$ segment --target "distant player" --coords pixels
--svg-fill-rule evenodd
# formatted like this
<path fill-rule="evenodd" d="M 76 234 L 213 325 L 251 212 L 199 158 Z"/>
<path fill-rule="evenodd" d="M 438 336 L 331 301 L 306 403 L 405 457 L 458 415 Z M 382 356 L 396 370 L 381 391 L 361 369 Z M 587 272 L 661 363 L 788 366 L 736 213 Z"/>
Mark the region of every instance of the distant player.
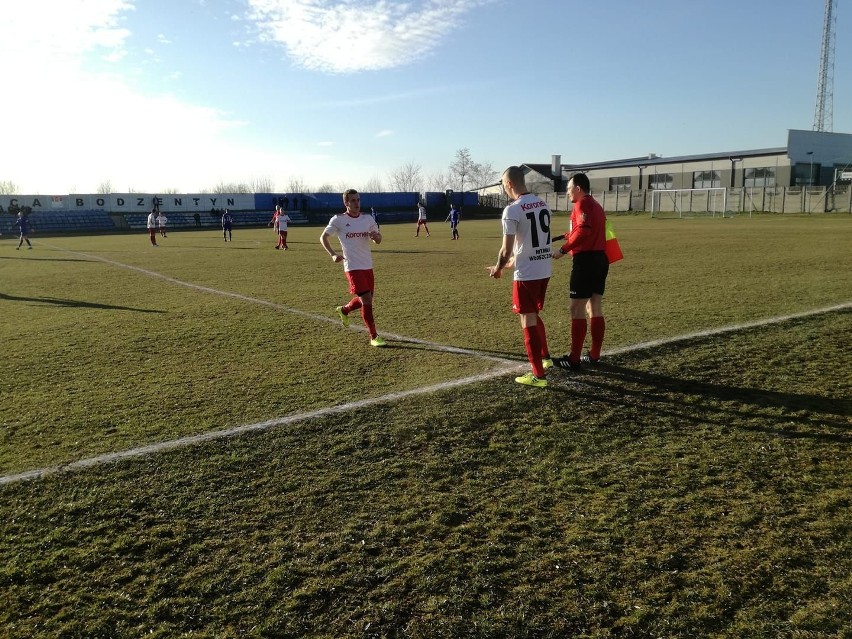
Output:
<path fill-rule="evenodd" d="M 151 244 L 155 247 L 158 246 L 156 240 L 157 227 L 157 223 L 156 218 L 158 214 L 158 209 L 154 208 L 149 214 L 147 218 L 146 227 L 149 234 Z"/>
<path fill-rule="evenodd" d="M 222 218 L 222 225 L 224 241 L 232 241 L 232 235 L 233 217 L 227 208 L 225 209 Z"/>
<path fill-rule="evenodd" d="M 513 300 L 512 311 L 520 316 L 526 353 L 533 372 L 514 378 L 517 383 L 537 387 L 547 387 L 546 369 L 553 365 L 548 349 L 544 325 L 538 313 L 543 309 L 548 284 L 552 273 L 550 224 L 552 215 L 547 205 L 543 200 L 527 191 L 523 169 L 512 165 L 503 174 L 501 179 L 503 188 L 512 201 L 504 210 L 502 215 L 503 241 L 496 264 L 488 268 L 491 277 L 500 279 L 503 269 L 514 264 Z"/>
<path fill-rule="evenodd" d="M 168 219 L 163 213 L 158 211 L 157 222 L 160 234 L 162 237 L 166 237 L 166 226 Z"/>
<path fill-rule="evenodd" d="M 280 237 L 278 231 L 278 220 L 279 216 L 283 214 L 283 210 L 281 205 L 275 205 L 274 213 L 272 218 L 268 224 L 272 226 L 274 231 L 276 234 L 277 241 L 275 247 L 277 251 L 280 247 Z M 285 201 L 286 201 L 286 196 L 284 197 Z"/>
<path fill-rule="evenodd" d="M 450 204 L 450 213 L 445 221 L 449 221 L 451 227 L 452 235 L 452 240 L 456 240 L 459 239 L 458 229 L 458 225 L 460 218 L 460 211 L 455 208 L 454 204 Z"/>
<path fill-rule="evenodd" d="M 427 218 L 425 206 L 422 203 L 418 203 L 418 217 L 415 236 L 419 237 L 420 226 L 423 226 L 426 232 L 427 237 L 431 236 L 427 225 Z"/>
<path fill-rule="evenodd" d="M 346 208 L 345 212 L 332 217 L 320 237 L 320 243 L 335 263 L 343 262 L 346 275 L 350 285 L 350 293 L 354 296 L 346 305 L 336 307 L 336 311 L 344 326 L 349 326 L 349 314 L 353 311 L 360 309 L 363 321 L 370 334 L 370 344 L 375 347 L 386 347 L 386 342 L 377 334 L 373 314 L 374 277 L 370 242 L 381 244 L 382 236 L 372 216 L 360 214 L 360 196 L 355 189 L 347 189 L 343 195 L 343 201 Z M 336 235 L 340 243 L 343 255 L 339 255 L 331 246 L 329 239 Z"/>
<path fill-rule="evenodd" d="M 276 249 L 288 250 L 287 238 L 288 234 L 288 224 L 292 222 L 291 218 L 283 210 L 279 212 L 276 223 L 278 231 L 278 242 L 276 245 Z"/>
<path fill-rule="evenodd" d="M 32 245 L 28 237 L 30 231 L 30 227 L 28 218 L 23 212 L 19 212 L 14 225 L 19 227 L 20 233 L 20 238 L 18 246 L 16 250 L 20 250 L 25 240 L 28 246 L 28 249 L 33 249 Z"/>

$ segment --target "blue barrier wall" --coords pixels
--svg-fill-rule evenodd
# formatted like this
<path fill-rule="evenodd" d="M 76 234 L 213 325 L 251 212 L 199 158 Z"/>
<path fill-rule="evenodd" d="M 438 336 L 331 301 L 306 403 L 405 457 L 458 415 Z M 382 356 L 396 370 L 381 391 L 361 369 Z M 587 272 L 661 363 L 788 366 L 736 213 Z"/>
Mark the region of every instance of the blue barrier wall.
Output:
<path fill-rule="evenodd" d="M 90 231 L 104 231 L 115 230 L 116 226 L 110 215 L 103 211 L 87 211 L 59 211 L 33 212 L 28 215 L 30 226 L 33 232 L 52 233 L 60 233 Z M 0 218 L 0 233 L 14 235 L 19 234 L 19 229 L 15 225 L 16 216 L 4 213 Z"/>

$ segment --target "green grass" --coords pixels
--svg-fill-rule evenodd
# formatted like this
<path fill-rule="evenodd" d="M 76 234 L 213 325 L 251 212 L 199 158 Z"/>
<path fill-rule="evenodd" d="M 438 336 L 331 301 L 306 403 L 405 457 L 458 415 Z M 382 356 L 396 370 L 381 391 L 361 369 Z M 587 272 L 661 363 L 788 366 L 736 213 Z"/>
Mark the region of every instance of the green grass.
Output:
<path fill-rule="evenodd" d="M 852 313 L 847 309 L 610 356 L 606 365 L 579 376 L 556 372 L 549 390 L 520 388 L 511 375 L 111 464 L 0 486 L 0 637 L 843 637 L 852 623 L 850 488 Z M 0 471 L 6 475 L 137 446 L 406 390 L 493 370 L 493 362 L 415 342 L 392 341 L 389 349 L 370 349 L 363 333 L 265 305 L 204 292 L 92 259 L 90 255 L 333 319 L 333 307 L 347 299 L 341 268 L 327 259 L 316 241 L 320 228 L 297 228 L 287 254 L 274 251 L 271 231 L 241 229 L 230 246 L 212 232 L 173 233 L 154 251 L 142 236 L 34 238 L 35 250 L 20 253 L 0 242 L 0 334 L 3 338 Z M 829 216 L 664 222 L 639 216 L 614 219 L 626 259 L 612 268 L 606 300 L 608 349 L 850 302 L 852 219 Z M 437 223 L 429 239 L 413 237 L 413 226 L 384 225 L 385 242 L 375 250 L 378 330 L 523 361 L 520 327 L 509 309 L 509 281 L 488 280 L 484 267 L 493 261 L 501 239 L 498 221 L 462 222 L 462 242 L 451 242 Z M 567 261 L 559 261 L 544 315 L 554 353 L 568 348 Z"/>

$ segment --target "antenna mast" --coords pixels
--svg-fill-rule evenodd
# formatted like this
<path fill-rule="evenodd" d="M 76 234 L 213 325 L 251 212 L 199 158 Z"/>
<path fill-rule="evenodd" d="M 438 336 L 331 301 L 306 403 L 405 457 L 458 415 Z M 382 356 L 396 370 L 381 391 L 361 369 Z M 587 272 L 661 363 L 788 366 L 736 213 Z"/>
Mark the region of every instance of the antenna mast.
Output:
<path fill-rule="evenodd" d="M 828 132 L 833 132 L 833 94 L 835 51 L 836 11 L 837 0 L 826 0 L 818 79 L 816 105 L 813 126 L 813 131 Z"/>

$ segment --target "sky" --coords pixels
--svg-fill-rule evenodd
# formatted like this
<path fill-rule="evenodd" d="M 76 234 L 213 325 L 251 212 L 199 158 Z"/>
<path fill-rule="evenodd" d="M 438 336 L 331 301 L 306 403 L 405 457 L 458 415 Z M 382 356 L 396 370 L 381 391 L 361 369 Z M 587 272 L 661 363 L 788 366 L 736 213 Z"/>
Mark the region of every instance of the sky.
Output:
<path fill-rule="evenodd" d="M 13 182 L 20 194 L 94 193 L 107 183 L 113 192 L 196 192 L 212 190 L 217 184 L 265 181 L 284 192 L 293 179 L 316 191 L 323 185 L 362 187 L 372 181 L 390 188 L 389 174 L 408 164 L 419 166 L 424 177 L 444 175 L 460 149 L 468 149 L 473 160 L 500 171 L 512 164 L 549 162 L 555 153 L 567 164 L 659 154 L 663 157 L 787 146 L 787 130 L 813 128 L 825 0 L 717 0 L 711 3 L 682 0 L 405 0 L 7 0 L 0 23 L 0 64 L 4 89 L 0 104 L 0 182 Z M 833 131 L 852 132 L 852 2 L 838 0 L 833 99 Z"/>

